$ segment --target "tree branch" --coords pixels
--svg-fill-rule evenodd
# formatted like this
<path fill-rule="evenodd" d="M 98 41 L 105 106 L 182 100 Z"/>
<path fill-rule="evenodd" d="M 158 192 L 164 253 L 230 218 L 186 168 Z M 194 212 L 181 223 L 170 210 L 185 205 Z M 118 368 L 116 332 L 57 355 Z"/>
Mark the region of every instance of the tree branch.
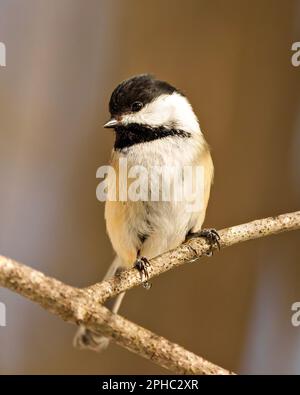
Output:
<path fill-rule="evenodd" d="M 220 243 L 221 249 L 238 243 L 285 232 L 300 229 L 300 211 L 257 220 L 247 223 L 227 228 L 218 232 L 221 238 Z M 173 250 L 165 253 L 156 258 L 151 260 L 151 265 L 148 270 L 149 274 L 149 279 L 157 276 L 167 271 L 206 255 L 209 251 L 210 247 L 206 240 L 200 237 L 192 239 Z M 102 303 L 122 292 L 130 289 L 141 284 L 141 279 L 140 275 L 135 268 L 120 273 L 119 275 L 86 288 L 84 289 L 90 296 L 92 300 Z"/>
<path fill-rule="evenodd" d="M 105 307 L 91 302 L 89 297 L 83 290 L 69 286 L 55 279 L 46 276 L 42 273 L 8 258 L 0 256 L 0 284 L 39 304 L 45 309 L 59 316 L 64 320 L 78 325 L 82 324 L 92 331 L 110 338 L 121 346 L 148 359 L 165 368 L 180 374 L 230 374 L 230 372 L 215 365 L 171 342 L 133 323 L 118 315 L 112 313 Z"/>
<path fill-rule="evenodd" d="M 177 373 L 186 374 L 230 374 L 230 372 L 213 364 L 175 344 L 127 320 L 119 315 L 113 314 L 103 306 L 99 304 L 123 291 L 131 288 L 140 284 L 142 279 L 135 269 L 127 270 L 117 277 L 83 289 L 69 286 L 55 279 L 46 276 L 42 273 L 6 257 L 0 256 L 0 285 L 10 289 L 39 304 L 47 310 L 59 316 L 66 321 L 77 324 L 82 324 L 94 332 L 103 334 L 129 350 L 151 360 L 159 365 Z M 244 241 L 292 230 L 300 229 L 300 211 L 294 213 L 286 214 L 259 220 L 220 231 L 222 248 Z M 151 267 L 149 271 L 150 278 L 158 275 L 201 256 L 208 252 L 209 246 L 202 238 L 192 239 L 192 240 L 165 254 L 151 261 Z"/>

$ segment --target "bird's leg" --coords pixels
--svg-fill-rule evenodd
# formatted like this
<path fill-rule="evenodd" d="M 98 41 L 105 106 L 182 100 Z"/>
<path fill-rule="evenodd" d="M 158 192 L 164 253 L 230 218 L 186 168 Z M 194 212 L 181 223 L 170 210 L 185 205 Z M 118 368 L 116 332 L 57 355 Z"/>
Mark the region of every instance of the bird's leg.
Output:
<path fill-rule="evenodd" d="M 220 250 L 220 237 L 216 229 L 203 229 L 195 233 L 189 232 L 186 237 L 186 241 L 196 237 L 201 237 L 205 238 L 210 246 L 210 249 L 207 254 L 208 256 L 212 256 L 213 254 L 214 247 L 217 246 L 218 250 Z"/>
<path fill-rule="evenodd" d="M 134 267 L 140 272 L 141 278 L 142 282 L 143 280 L 142 286 L 147 290 L 151 288 L 151 284 L 148 280 L 149 278 L 148 267 L 150 266 L 150 262 L 149 261 L 146 257 L 140 256 L 140 250 L 138 250 L 137 257 L 136 262 L 135 260 Z"/>
<path fill-rule="evenodd" d="M 74 338 L 73 343 L 76 348 L 85 349 L 90 349 L 94 351 L 101 352 L 109 346 L 110 339 L 102 335 L 100 335 L 87 328 L 82 325 L 81 324 Z M 112 313 L 117 314 L 118 310 L 126 292 L 122 292 L 114 298 L 109 300 L 104 304 Z M 105 280 L 114 276 L 118 276 L 124 269 L 123 267 L 117 265 L 114 260 L 104 278 Z"/>

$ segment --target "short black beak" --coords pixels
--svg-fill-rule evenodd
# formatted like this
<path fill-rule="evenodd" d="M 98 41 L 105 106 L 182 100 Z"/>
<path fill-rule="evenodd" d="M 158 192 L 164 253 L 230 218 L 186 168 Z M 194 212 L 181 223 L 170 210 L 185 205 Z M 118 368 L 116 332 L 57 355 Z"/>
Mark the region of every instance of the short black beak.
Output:
<path fill-rule="evenodd" d="M 113 118 L 111 119 L 106 123 L 105 123 L 103 127 L 106 128 L 114 128 L 120 124 L 121 123 L 117 120 Z"/>

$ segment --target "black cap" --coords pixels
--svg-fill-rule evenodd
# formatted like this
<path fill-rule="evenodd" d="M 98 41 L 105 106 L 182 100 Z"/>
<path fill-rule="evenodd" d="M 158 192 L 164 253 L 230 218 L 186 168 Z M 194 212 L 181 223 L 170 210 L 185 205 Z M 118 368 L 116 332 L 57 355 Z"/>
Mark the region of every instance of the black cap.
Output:
<path fill-rule="evenodd" d="M 153 76 L 148 74 L 141 74 L 143 75 L 138 75 L 126 80 L 119 84 L 113 92 L 110 99 L 109 106 L 109 110 L 112 116 L 115 116 L 130 112 L 132 111 L 132 103 L 139 102 L 144 105 L 150 103 L 156 98 L 163 94 L 171 94 L 174 92 L 179 92 L 177 89 L 166 82 L 158 80 Z"/>

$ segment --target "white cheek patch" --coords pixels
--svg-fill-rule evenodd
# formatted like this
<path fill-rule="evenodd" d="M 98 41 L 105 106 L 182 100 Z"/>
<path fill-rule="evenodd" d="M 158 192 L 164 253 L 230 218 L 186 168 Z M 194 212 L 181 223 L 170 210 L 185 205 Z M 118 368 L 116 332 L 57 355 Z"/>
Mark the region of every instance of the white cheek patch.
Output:
<path fill-rule="evenodd" d="M 150 103 L 146 105 L 143 109 L 136 113 L 127 114 L 123 116 L 122 120 L 124 124 L 136 123 L 156 127 L 163 126 L 169 128 L 174 128 L 183 130 L 189 132 L 200 132 L 200 128 L 196 117 L 190 104 L 186 98 L 176 92 L 170 95 L 162 95 Z"/>

